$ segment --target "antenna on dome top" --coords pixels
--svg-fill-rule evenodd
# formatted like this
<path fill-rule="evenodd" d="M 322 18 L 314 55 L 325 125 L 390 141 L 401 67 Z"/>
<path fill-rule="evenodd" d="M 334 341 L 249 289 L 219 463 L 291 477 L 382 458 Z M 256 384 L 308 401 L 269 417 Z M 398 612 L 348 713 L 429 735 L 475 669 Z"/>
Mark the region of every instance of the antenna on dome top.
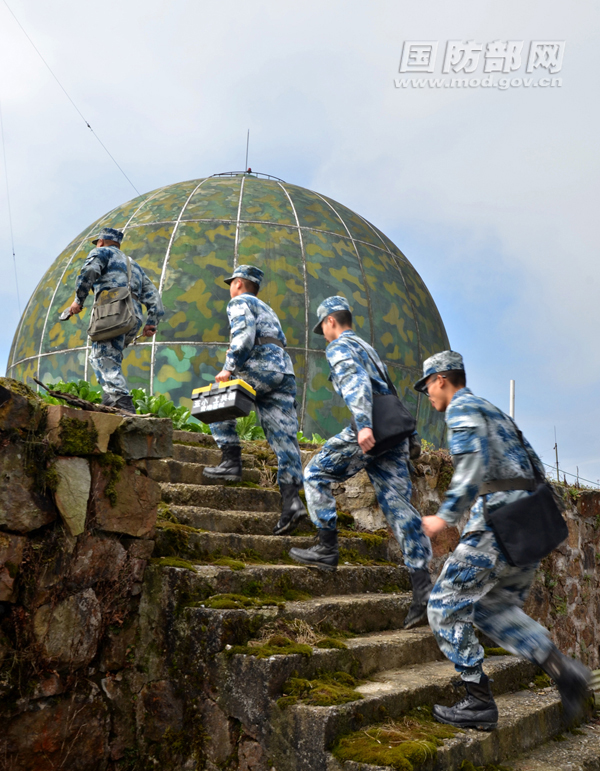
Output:
<path fill-rule="evenodd" d="M 249 130 L 248 128 L 247 135 L 246 155 L 244 169 L 248 169 L 248 163 L 249 143 Z"/>

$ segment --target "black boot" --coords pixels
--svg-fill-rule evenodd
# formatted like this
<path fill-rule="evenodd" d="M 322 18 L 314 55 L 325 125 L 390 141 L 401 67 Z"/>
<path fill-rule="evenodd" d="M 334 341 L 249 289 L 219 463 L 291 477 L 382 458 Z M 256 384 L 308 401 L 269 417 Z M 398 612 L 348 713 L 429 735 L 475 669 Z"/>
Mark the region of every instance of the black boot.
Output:
<path fill-rule="evenodd" d="M 295 530 L 301 520 L 306 514 L 306 509 L 299 495 L 300 483 L 279 484 L 282 501 L 282 513 L 280 518 L 273 531 L 274 535 L 279 535 L 288 534 Z"/>
<path fill-rule="evenodd" d="M 205 467 L 203 471 L 204 476 L 213 479 L 219 479 L 225 481 L 240 482 L 242 478 L 241 447 L 238 445 L 226 445 L 222 450 L 222 458 L 220 464 L 215 467 Z"/>
<path fill-rule="evenodd" d="M 320 528 L 318 532 L 319 536 L 319 544 L 308 549 L 292 548 L 289 553 L 290 557 L 296 561 L 309 566 L 313 566 L 324 570 L 335 571 L 338 564 L 339 556 L 337 530 L 325 529 Z"/>
<path fill-rule="evenodd" d="M 562 654 L 557 648 L 553 648 L 541 667 L 555 682 L 559 691 L 563 707 L 565 718 L 568 723 L 582 714 L 589 691 L 589 686 L 591 679 L 591 671 L 581 663 Z"/>
<path fill-rule="evenodd" d="M 487 675 L 483 672 L 479 683 L 462 681 L 467 691 L 467 697 L 450 708 L 438 704 L 433 707 L 433 717 L 439 722 L 461 728 L 474 728 L 479 730 L 490 731 L 496 728 L 498 720 L 498 710 L 491 691 Z"/>
<path fill-rule="evenodd" d="M 411 573 L 411 578 L 413 594 L 412 602 L 403 625 L 403 629 L 409 629 L 419 625 L 427 619 L 427 605 L 432 587 L 432 583 L 429 571 L 427 568 L 413 570 Z"/>
<path fill-rule="evenodd" d="M 132 396 L 129 394 L 120 397 L 115 401 L 114 406 L 119 409 L 123 412 L 129 413 L 136 414 L 136 409 L 133 402 Z"/>

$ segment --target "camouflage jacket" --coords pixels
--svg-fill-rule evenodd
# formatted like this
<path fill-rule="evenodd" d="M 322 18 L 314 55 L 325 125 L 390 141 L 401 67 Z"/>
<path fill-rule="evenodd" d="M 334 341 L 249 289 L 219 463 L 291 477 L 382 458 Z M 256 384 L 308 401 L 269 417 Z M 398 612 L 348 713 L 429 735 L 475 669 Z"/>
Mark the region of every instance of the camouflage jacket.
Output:
<path fill-rule="evenodd" d="M 519 439 L 513 421 L 499 409 L 486 400 L 475 395 L 466 386 L 455 393 L 445 414 L 448 431 L 448 443 L 455 469 L 451 484 L 437 514 L 450 524 L 456 524 L 463 513 L 472 507 L 471 516 L 462 533 L 489 529 L 483 517 L 483 499 L 477 495 L 482 484 L 494 480 L 518 478 L 532 479 L 533 471 L 528 456 Z M 489 512 L 530 493 L 518 490 L 487 495 L 487 504 Z M 545 476 L 543 464 L 525 438 L 524 443 L 541 475 Z"/>
<path fill-rule="evenodd" d="M 391 392 L 386 382 L 384 382 L 367 353 L 366 348 L 378 363 L 383 371 L 388 370 L 374 349 L 351 330 L 346 330 L 326 347 L 326 355 L 331 371 L 330 379 L 337 394 L 341 396 L 353 415 L 358 431 L 364 428 L 372 428 L 372 414 L 373 392 L 380 394 L 387 394 Z"/>
<path fill-rule="evenodd" d="M 268 337 L 276 338 L 286 345 L 286 339 L 277 316 L 269 306 L 252 294 L 245 293 L 230 300 L 227 309 L 231 332 L 230 343 L 223 369 L 233 372 L 243 370 L 250 372 L 257 371 L 267 371 L 294 374 L 292 362 L 289 355 L 283 348 L 271 343 L 261 345 L 257 343 L 257 338 Z"/>
<path fill-rule="evenodd" d="M 89 254 L 76 280 L 76 300 L 82 307 L 91 289 L 93 289 L 95 298 L 103 291 L 127 286 L 127 262 L 126 255 L 113 245 L 93 249 Z M 159 320 L 164 314 L 163 305 L 158 291 L 142 269 L 135 261 L 131 259 L 131 288 L 136 312 L 141 324 L 143 316 L 141 304 L 145 305 L 148 313 L 146 324 L 156 326 Z"/>

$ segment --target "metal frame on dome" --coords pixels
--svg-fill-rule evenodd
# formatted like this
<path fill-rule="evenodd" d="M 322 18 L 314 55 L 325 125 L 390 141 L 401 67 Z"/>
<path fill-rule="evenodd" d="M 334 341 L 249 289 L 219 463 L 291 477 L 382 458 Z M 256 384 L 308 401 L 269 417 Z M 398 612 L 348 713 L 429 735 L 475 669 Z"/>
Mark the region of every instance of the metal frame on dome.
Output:
<path fill-rule="evenodd" d="M 285 184 L 285 180 L 272 175 L 260 172 L 250 171 L 234 171 L 212 174 L 209 178 L 219 177 L 234 176 L 238 176 L 242 175 L 268 179 L 277 181 Z"/>

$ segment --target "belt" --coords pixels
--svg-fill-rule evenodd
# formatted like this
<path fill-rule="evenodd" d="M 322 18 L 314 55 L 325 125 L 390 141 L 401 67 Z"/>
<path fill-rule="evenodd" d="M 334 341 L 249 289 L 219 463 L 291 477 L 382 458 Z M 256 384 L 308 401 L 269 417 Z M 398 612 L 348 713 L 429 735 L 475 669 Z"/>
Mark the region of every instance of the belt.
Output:
<path fill-rule="evenodd" d="M 279 339 L 272 337 L 255 337 L 255 345 L 260 345 L 273 344 L 283 349 L 286 347 Z"/>
<path fill-rule="evenodd" d="M 511 478 L 513 479 L 492 480 L 487 482 L 482 485 L 479 491 L 479 496 L 500 492 L 506 492 L 515 490 L 534 491 L 537 485 L 536 480 L 532 478 Z"/>

